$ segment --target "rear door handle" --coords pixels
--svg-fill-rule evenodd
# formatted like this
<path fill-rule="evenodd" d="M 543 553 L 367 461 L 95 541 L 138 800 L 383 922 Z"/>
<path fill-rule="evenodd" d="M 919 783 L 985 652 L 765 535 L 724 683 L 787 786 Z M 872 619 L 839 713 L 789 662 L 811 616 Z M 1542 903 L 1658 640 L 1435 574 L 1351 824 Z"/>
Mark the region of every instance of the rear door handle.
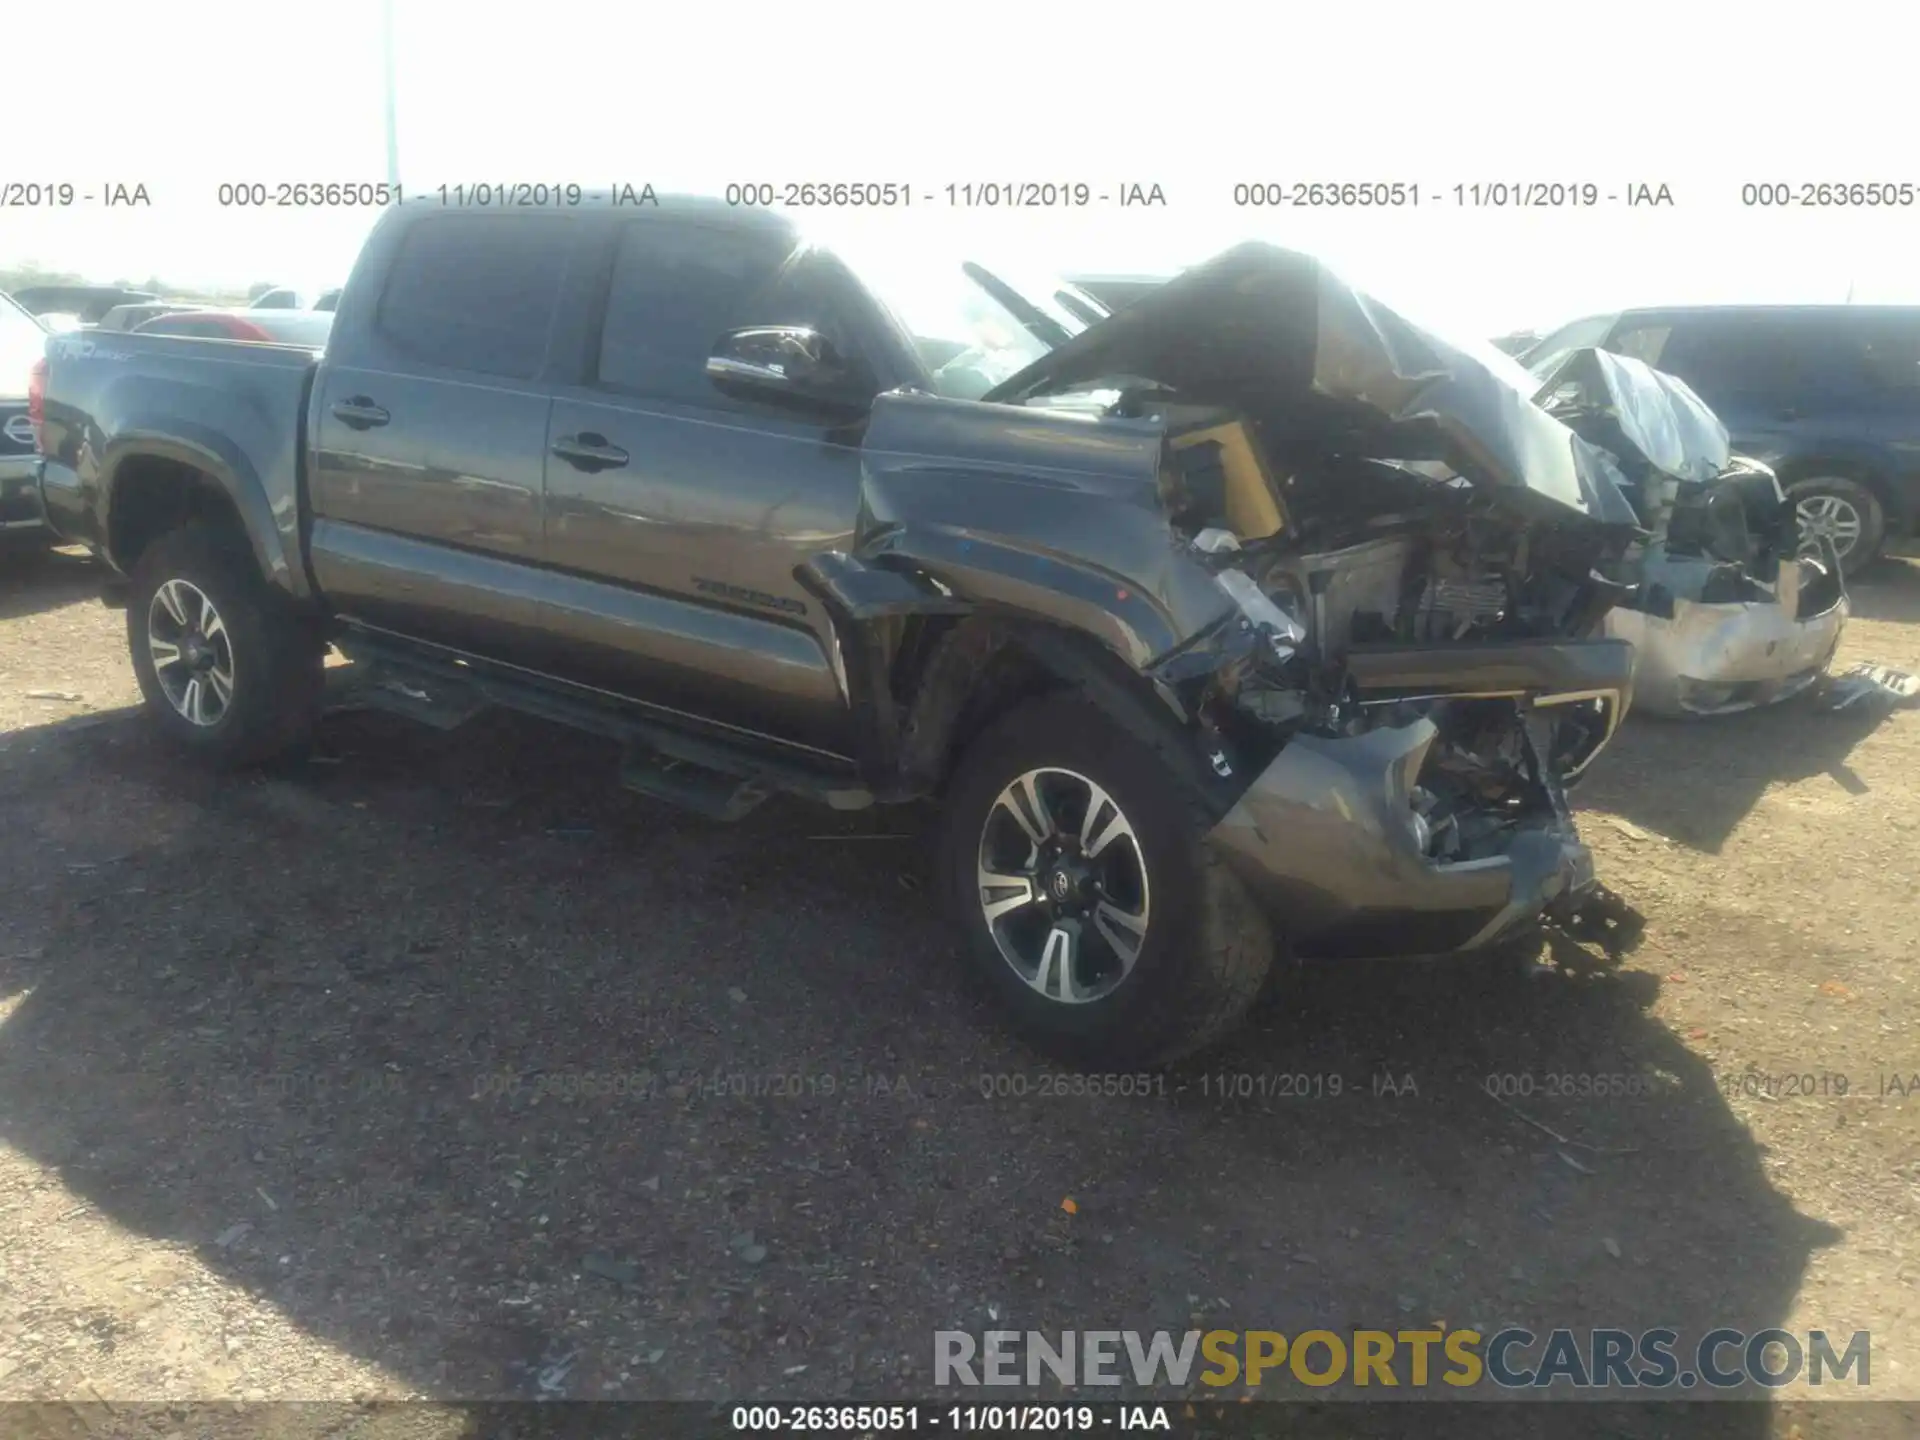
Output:
<path fill-rule="evenodd" d="M 364 430 L 386 425 L 391 418 L 389 412 L 365 396 L 355 396 L 335 403 L 332 407 L 332 415 L 355 430 Z"/>
<path fill-rule="evenodd" d="M 579 470 L 590 472 L 625 467 L 631 458 L 626 450 L 609 443 L 604 436 L 593 432 L 583 432 L 578 435 L 560 437 L 551 447 L 552 454 Z"/>

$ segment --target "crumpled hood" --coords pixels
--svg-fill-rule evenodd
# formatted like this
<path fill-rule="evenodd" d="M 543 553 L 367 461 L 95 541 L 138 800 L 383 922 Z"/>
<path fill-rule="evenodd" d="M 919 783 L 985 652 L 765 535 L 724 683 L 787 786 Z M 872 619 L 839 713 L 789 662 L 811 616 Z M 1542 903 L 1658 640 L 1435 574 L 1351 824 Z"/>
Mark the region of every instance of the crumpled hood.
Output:
<path fill-rule="evenodd" d="M 1251 241 L 1184 273 L 1124 310 L 1090 327 L 982 398 L 1012 403 L 1123 376 L 1151 379 L 1194 401 L 1233 407 L 1279 434 L 1377 459 L 1441 462 L 1471 483 L 1530 494 L 1601 523 L 1631 527 L 1636 523 L 1611 459 L 1532 402 L 1536 384 L 1521 368 L 1448 342 L 1342 281 L 1310 256 Z"/>
<path fill-rule="evenodd" d="M 1616 423 L 1619 439 L 1636 450 L 1652 467 L 1678 480 L 1708 482 L 1725 472 L 1731 460 L 1729 435 L 1723 423 L 1684 381 L 1635 359 L 1592 347 L 1571 352 L 1542 382 L 1536 398 L 1541 407 L 1554 411 L 1572 408 L 1603 411 Z"/>

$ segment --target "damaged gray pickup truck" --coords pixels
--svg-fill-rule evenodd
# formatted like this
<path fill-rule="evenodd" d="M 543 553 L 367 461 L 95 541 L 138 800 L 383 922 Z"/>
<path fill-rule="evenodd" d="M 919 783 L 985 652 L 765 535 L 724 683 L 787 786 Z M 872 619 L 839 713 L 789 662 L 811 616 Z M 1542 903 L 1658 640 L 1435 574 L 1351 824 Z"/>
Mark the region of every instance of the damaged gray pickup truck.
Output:
<path fill-rule="evenodd" d="M 1547 926 L 1604 936 L 1622 920 L 1571 823 L 1565 792 L 1607 743 L 1631 700 L 1632 650 L 1603 624 L 1635 584 L 1629 556 L 1644 539 L 1615 458 L 1533 403 L 1525 381 L 1412 325 L 1295 253 L 1243 245 L 1106 319 L 1072 289 L 907 256 L 868 270 L 801 239 L 784 217 L 691 198 L 510 214 L 399 206 L 379 221 L 345 290 L 327 351 L 131 334 L 54 340 L 44 402 L 42 495 L 53 524 L 122 577 L 132 661 L 154 722 L 183 747 L 223 764 L 260 761 L 302 743 L 323 707 L 326 647 L 352 659 L 353 699 L 451 726 L 486 706 L 508 706 L 622 742 L 625 784 L 730 819 L 776 791 L 850 808 L 936 797 L 940 880 L 978 973 L 1039 1045 L 1093 1064 L 1162 1064 L 1225 1033 L 1253 1001 L 1275 957 L 1434 953 L 1494 947 Z"/>

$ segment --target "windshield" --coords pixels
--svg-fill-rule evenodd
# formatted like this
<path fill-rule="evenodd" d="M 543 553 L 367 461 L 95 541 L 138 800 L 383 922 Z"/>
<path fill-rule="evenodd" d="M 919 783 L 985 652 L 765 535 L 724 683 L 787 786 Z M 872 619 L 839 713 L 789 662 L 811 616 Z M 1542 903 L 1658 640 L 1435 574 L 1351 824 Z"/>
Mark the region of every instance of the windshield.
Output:
<path fill-rule="evenodd" d="M 923 261 L 901 257 L 897 252 L 873 263 L 853 263 L 857 273 L 910 339 L 931 376 L 934 392 L 950 398 L 976 399 L 1106 316 L 1104 307 L 1059 278 L 982 265 L 967 260 Z"/>
<path fill-rule="evenodd" d="M 35 361 L 43 358 L 48 332 L 26 312 L 4 295 L 0 295 L 0 395 L 17 396 L 26 394 L 29 372 Z"/>

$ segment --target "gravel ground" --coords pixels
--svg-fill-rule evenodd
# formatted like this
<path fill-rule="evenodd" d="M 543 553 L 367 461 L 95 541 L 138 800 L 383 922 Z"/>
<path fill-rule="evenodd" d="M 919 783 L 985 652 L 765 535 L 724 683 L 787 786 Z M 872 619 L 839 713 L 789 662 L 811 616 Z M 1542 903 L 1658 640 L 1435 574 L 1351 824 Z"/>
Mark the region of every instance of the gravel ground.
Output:
<path fill-rule="evenodd" d="M 38 1400 L 891 1397 L 929 1394 L 935 1329 L 1407 1327 L 1410 1323 L 1872 1329 L 1874 1395 L 1920 1397 L 1920 1007 L 1914 854 L 1920 713 L 1827 715 L 1804 703 L 1702 726 L 1634 720 L 1578 796 L 1604 878 L 1648 915 L 1648 940 L 1617 972 L 1520 978 L 1465 964 L 1367 964 L 1312 971 L 1279 987 L 1229 1049 L 1137 1096 L 1046 1094 L 1058 1076 L 1003 1035 L 930 906 L 920 814 L 839 816 L 774 802 L 735 827 L 713 826 L 616 789 L 607 746 L 531 722 L 492 717 L 443 735 L 378 716 L 337 716 L 313 762 L 223 783 L 176 764 L 137 720 L 121 615 L 95 603 L 86 562 L 67 554 L 0 578 L 0 915 L 0 1398 Z M 1843 656 L 1920 669 L 1920 568 L 1895 562 L 1859 588 Z M 1549 1098 L 1550 1076 L 1631 1076 L 1631 1096 Z M 1767 1093 L 1779 1075 L 1846 1076 L 1849 1095 Z M 1534 1093 L 1503 1106 L 1484 1093 L 1487 1076 L 1531 1077 Z M 1830 1433 L 1822 1411 L 1737 1433 Z"/>

